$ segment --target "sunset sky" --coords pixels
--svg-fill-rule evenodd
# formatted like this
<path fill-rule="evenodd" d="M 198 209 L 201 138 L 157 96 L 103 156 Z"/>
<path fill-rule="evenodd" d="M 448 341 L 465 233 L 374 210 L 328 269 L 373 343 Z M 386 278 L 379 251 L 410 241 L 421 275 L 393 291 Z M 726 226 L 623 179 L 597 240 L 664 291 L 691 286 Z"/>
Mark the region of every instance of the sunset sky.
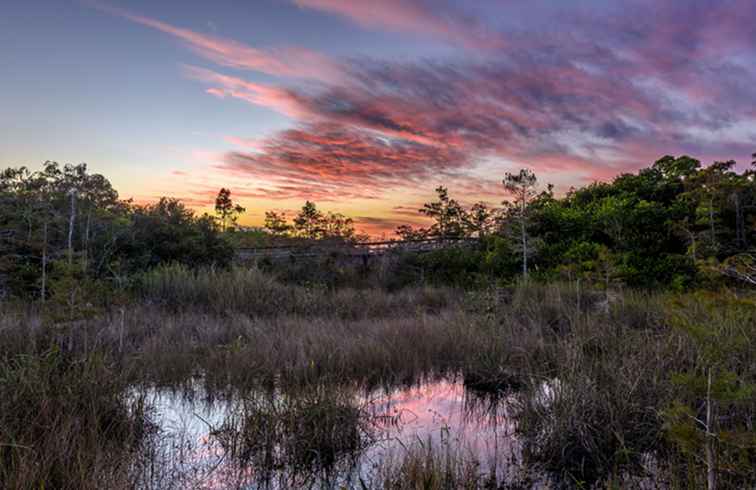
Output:
<path fill-rule="evenodd" d="M 705 161 L 735 159 L 745 165 L 756 148 L 756 0 L 341 0 L 131 1 L 1 0 L 0 9 L 0 166 L 37 166 L 45 160 L 88 164 L 92 170 L 108 176 L 123 197 L 147 202 L 163 195 L 179 197 L 198 210 L 208 209 L 220 186 L 227 186 L 248 210 L 241 223 L 261 224 L 265 210 L 296 210 L 308 198 L 324 209 L 352 215 L 360 229 L 376 235 L 417 220 L 417 209 L 441 182 L 464 203 L 483 200 L 496 205 L 505 197 L 500 180 L 506 172 L 528 167 L 561 191 L 645 166 L 664 154 L 690 154 Z"/>

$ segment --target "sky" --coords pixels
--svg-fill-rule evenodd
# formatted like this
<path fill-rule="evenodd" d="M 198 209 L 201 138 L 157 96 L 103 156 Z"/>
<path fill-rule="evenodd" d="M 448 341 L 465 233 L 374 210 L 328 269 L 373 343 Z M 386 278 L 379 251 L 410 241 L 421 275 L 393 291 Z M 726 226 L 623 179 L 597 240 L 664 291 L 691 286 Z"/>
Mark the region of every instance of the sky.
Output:
<path fill-rule="evenodd" d="M 559 192 L 648 166 L 661 156 L 688 154 L 707 162 L 735 159 L 745 165 L 756 144 L 756 0 L 220 0 L 212 1 L 1 0 L 0 5 L 0 166 L 38 166 L 46 160 L 87 164 L 110 179 L 122 197 L 146 203 L 162 196 L 178 197 L 199 211 L 209 210 L 221 185 L 248 209 L 240 223 L 259 226 L 267 209 L 293 214 L 309 198 L 321 208 L 351 215 L 359 229 L 375 236 L 390 235 L 397 225 L 419 223 L 417 210 L 441 183 L 463 204 L 484 201 L 495 206 L 507 197 L 500 182 L 506 173 L 532 168 L 542 184 L 553 183 Z"/>

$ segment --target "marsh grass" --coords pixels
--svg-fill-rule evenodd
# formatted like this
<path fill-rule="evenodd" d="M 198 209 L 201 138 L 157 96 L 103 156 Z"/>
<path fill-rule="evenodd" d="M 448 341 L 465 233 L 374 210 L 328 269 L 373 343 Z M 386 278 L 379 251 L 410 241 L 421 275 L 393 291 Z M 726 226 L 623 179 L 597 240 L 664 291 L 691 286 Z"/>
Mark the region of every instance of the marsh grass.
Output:
<path fill-rule="evenodd" d="M 316 435 L 315 421 L 323 418 L 345 424 L 352 416 L 336 393 L 330 405 L 316 405 L 312 387 L 362 385 L 367 387 L 409 385 L 428 375 L 462 375 L 468 388 L 517 398 L 516 414 L 527 464 L 548 470 L 559 481 L 579 486 L 604 485 L 622 475 L 643 473 L 643 461 L 650 456 L 678 466 L 665 471 L 682 482 L 686 473 L 701 474 L 699 460 L 679 458 L 680 448 L 669 442 L 662 414 L 676 397 L 697 408 L 701 399 L 683 396 L 672 382 L 672 373 L 702 373 L 701 346 L 670 320 L 670 304 L 677 302 L 688 323 L 709 328 L 726 323 L 721 339 L 752 339 L 753 325 L 744 330 L 740 317 L 717 314 L 717 299 L 705 304 L 697 297 L 632 292 L 587 291 L 578 284 L 523 283 L 511 288 L 486 288 L 468 292 L 424 287 L 391 292 L 381 289 L 344 289 L 286 284 L 260 271 L 238 269 L 193 271 L 174 265 L 148 273 L 137 288 L 139 300 L 78 321 L 55 323 L 34 310 L 5 307 L 0 319 L 3 384 L 2 417 L 11 423 L 2 427 L 3 456 L 15 470 L 1 475 L 20 489 L 38 474 L 84 481 L 83 470 L 115 481 L 127 471 L 118 458 L 110 442 L 124 435 L 102 421 L 69 399 L 75 398 L 99 408 L 97 414 L 126 413 L 109 408 L 127 385 L 177 387 L 202 378 L 206 392 L 219 397 L 263 388 L 303 394 L 289 399 L 288 419 L 279 411 L 266 412 L 261 405 L 249 405 L 250 420 L 278 417 L 283 428 L 266 437 L 301 440 L 311 433 L 315 447 L 348 447 L 349 440 L 330 439 L 327 431 Z M 78 445 L 83 456 L 74 464 L 67 464 L 60 440 L 47 441 L 29 428 L 41 424 L 27 413 L 26 406 L 42 407 L 35 412 L 44 413 L 51 400 L 60 405 L 57 434 L 67 434 L 76 426 L 88 427 Z M 426 453 L 419 452 L 398 466 L 393 481 L 442 471 Z M 725 366 L 747 380 L 754 380 L 754 347 L 742 347 Z M 754 400 L 723 408 L 723 413 L 741 428 L 753 427 Z M 58 366 L 54 391 L 46 374 L 47 352 L 58 349 L 67 362 Z M 26 393 L 29 403 L 9 402 L 8 390 Z M 48 454 L 25 453 L 21 446 L 48 447 Z M 323 460 L 338 459 L 336 450 L 315 452 Z M 105 360 L 88 371 L 82 367 L 99 355 Z M 470 476 L 465 468 L 457 466 L 449 474 Z M 327 409 L 317 420 L 306 415 Z M 251 435 L 265 427 L 251 423 Z M 108 415 L 105 420 L 124 420 L 123 416 Z"/>
<path fill-rule="evenodd" d="M 349 320 L 402 316 L 420 311 L 437 312 L 453 303 L 453 294 L 449 289 L 424 287 L 408 288 L 394 294 L 388 294 L 378 289 L 330 288 L 320 283 L 312 283 L 308 285 L 286 284 L 257 268 L 205 269 L 195 270 L 179 264 L 157 268 L 143 275 L 138 282 L 138 289 L 144 301 L 168 307 L 173 310 L 182 310 L 190 309 L 218 315 L 229 314 L 242 314 L 258 317 L 271 317 L 285 315 L 312 317 L 335 317 Z"/>
<path fill-rule="evenodd" d="M 556 377 L 546 380 L 534 378 L 516 399 L 521 400 L 517 416 L 519 433 L 523 435 L 526 457 L 543 465 L 561 479 L 590 484 L 626 470 L 637 471 L 644 455 L 660 447 L 663 421 L 658 412 L 667 400 L 669 387 L 668 371 L 674 363 L 674 339 L 622 332 L 608 324 L 599 329 L 591 323 L 578 325 L 575 333 L 563 340 L 556 352 Z"/>
<path fill-rule="evenodd" d="M 110 487 L 119 488 L 127 486 L 132 476 L 131 471 L 135 455 L 151 428 L 146 418 L 143 399 L 127 400 L 124 394 L 125 384 L 123 379 L 102 356 L 91 356 L 85 359 L 71 359 L 56 348 L 37 356 L 20 355 L 0 362 L 0 385 L 2 389 L 0 400 L 0 487 L 10 489 L 43 488 L 78 489 Z"/>
<path fill-rule="evenodd" d="M 376 436 L 372 420 L 365 407 L 361 406 L 354 390 L 325 383 L 292 392 L 277 392 L 259 393 L 243 398 L 231 417 L 227 417 L 222 426 L 212 429 L 211 436 L 219 441 L 228 454 L 241 468 L 248 467 L 252 469 L 252 478 L 259 483 L 304 487 L 316 481 L 328 481 L 349 473 L 356 466 L 360 456 L 374 441 Z"/>
<path fill-rule="evenodd" d="M 497 469 L 496 462 L 485 461 L 457 442 L 448 439 L 434 442 L 428 439 L 418 439 L 405 446 L 401 452 L 388 455 L 376 465 L 369 477 L 361 479 L 355 488 L 374 490 L 498 490 L 548 487 L 541 476 L 513 463 L 510 467 Z"/>
<path fill-rule="evenodd" d="M 363 484 L 367 488 L 378 488 L 396 490 L 412 490 L 416 489 L 441 490 L 461 489 L 470 490 L 486 488 L 493 489 L 497 488 L 495 476 L 485 474 L 481 467 L 481 462 L 467 454 L 446 444 L 439 448 L 428 441 L 418 441 L 410 446 L 400 457 L 383 461 L 376 477 L 370 484 Z"/>

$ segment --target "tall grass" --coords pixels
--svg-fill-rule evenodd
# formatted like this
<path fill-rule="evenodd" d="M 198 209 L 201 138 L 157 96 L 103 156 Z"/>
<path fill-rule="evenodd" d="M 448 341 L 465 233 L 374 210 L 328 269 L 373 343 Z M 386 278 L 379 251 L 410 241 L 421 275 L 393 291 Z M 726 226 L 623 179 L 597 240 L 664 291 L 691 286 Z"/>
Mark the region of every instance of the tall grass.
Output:
<path fill-rule="evenodd" d="M 340 289 L 330 289 L 320 283 L 314 283 L 308 286 L 285 284 L 256 268 L 206 269 L 194 270 L 179 264 L 155 268 L 141 277 L 139 291 L 145 301 L 166 306 L 175 310 L 193 309 L 216 314 L 241 313 L 253 316 L 264 316 L 297 315 L 309 317 L 337 317 L 347 319 L 393 317 L 415 312 L 419 309 L 437 311 L 453 301 L 450 291 L 440 288 L 419 287 L 406 289 L 396 294 L 385 294 L 379 291 L 344 288 Z"/>
<path fill-rule="evenodd" d="M 346 474 L 356 465 L 363 451 L 373 443 L 374 433 L 370 417 L 358 403 L 354 391 L 325 383 L 294 391 L 258 393 L 241 401 L 231 417 L 227 417 L 221 426 L 213 429 L 211 437 L 219 440 L 228 455 L 241 467 L 255 468 L 250 480 L 269 485 L 275 483 L 282 487 L 305 487 L 321 479 L 337 479 Z"/>
<path fill-rule="evenodd" d="M 496 475 L 488 471 L 477 458 L 448 442 L 435 445 L 429 440 L 418 440 L 405 449 L 400 455 L 392 455 L 381 461 L 371 477 L 361 480 L 361 487 L 366 489 L 399 490 L 457 490 L 475 490 L 505 488 L 499 486 Z"/>
<path fill-rule="evenodd" d="M 78 360 L 71 359 L 57 349 L 53 349 L 39 356 L 20 355 L 0 362 L 0 487 L 8 489 L 48 488 L 72 489 L 123 488 L 130 484 L 135 454 L 149 430 L 141 400 L 126 399 L 124 379 L 100 355 Z"/>

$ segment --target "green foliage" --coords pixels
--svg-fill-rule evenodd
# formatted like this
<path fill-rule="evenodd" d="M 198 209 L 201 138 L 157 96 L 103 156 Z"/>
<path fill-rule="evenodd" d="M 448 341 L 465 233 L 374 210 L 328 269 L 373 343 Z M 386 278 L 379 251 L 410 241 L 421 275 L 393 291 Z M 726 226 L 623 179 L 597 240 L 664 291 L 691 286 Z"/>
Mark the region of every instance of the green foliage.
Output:
<path fill-rule="evenodd" d="M 752 171 L 736 174 L 733 162 L 718 162 L 702 169 L 699 161 L 686 156 L 678 157 L 666 156 L 636 174 L 622 174 L 609 183 L 596 183 L 570 192 L 563 198 L 555 198 L 551 188 L 537 195 L 535 188 L 537 178 L 528 171 L 507 175 L 504 188 L 516 197 L 501 213 L 476 204 L 468 211 L 452 198 L 445 187 L 436 188 L 438 199 L 425 205 L 419 212 L 433 219 L 433 225 L 425 230 L 402 226 L 396 232 L 405 240 L 431 237 L 479 237 L 481 246 L 428 254 L 424 257 L 404 258 L 406 269 L 397 282 L 412 282 L 408 276 L 440 283 L 476 285 L 486 281 L 511 282 L 517 273 L 514 264 L 519 263 L 521 272 L 545 280 L 560 277 L 572 280 L 580 279 L 606 288 L 619 283 L 635 288 L 685 290 L 694 286 L 717 287 L 726 281 L 725 275 L 747 283 L 753 283 L 752 265 L 741 257 L 751 257 L 746 251 L 756 240 L 756 227 L 747 227 L 746 223 L 756 223 L 756 185 Z"/>
<path fill-rule="evenodd" d="M 753 340 L 756 331 L 756 302 L 725 294 L 699 294 L 693 298 L 677 300 L 670 309 L 670 321 L 692 341 L 694 360 L 686 369 L 673 372 L 670 377 L 674 388 L 674 399 L 663 413 L 666 425 L 666 435 L 688 462 L 692 478 L 703 482 L 703 475 L 708 473 L 713 480 L 733 489 L 756 479 L 756 434 L 753 429 L 753 408 L 756 404 L 756 367 L 752 361 L 756 356 Z"/>
<path fill-rule="evenodd" d="M 47 303 L 49 316 L 55 321 L 72 321 L 90 317 L 99 311 L 97 299 L 102 298 L 101 291 L 103 285 L 85 275 L 79 263 L 69 263 L 64 260 L 58 260 L 52 264 L 52 268 L 49 280 L 49 292 L 50 296 Z"/>
<path fill-rule="evenodd" d="M 284 213 L 280 213 L 273 211 L 267 211 L 265 214 L 265 223 L 264 225 L 265 229 L 275 236 L 286 236 L 291 232 L 292 226 L 287 221 L 287 219 Z"/>
<path fill-rule="evenodd" d="M 430 218 L 434 221 L 427 233 L 427 236 L 443 238 L 455 238 L 464 235 L 465 212 L 461 205 L 455 200 L 449 197 L 447 188 L 443 186 L 439 186 L 435 191 L 437 195 L 437 200 L 425 204 L 418 212 Z"/>
<path fill-rule="evenodd" d="M 196 267 L 206 265 L 228 266 L 233 258 L 233 250 L 229 242 L 222 236 L 215 220 L 207 215 L 197 217 L 177 199 L 161 198 L 157 203 L 135 208 L 131 216 L 130 237 L 124 248 L 124 252 L 134 271 L 145 270 L 161 264 L 178 262 Z"/>
<path fill-rule="evenodd" d="M 88 289 L 96 290 L 107 284 L 123 286 L 129 275 L 164 262 L 179 262 L 198 265 L 209 264 L 228 265 L 233 255 L 232 247 L 222 238 L 216 220 L 208 216 L 197 217 L 178 200 L 164 198 L 154 204 L 139 206 L 118 199 L 118 195 L 106 178 L 101 175 L 89 173 L 85 164 L 61 166 L 54 162 L 46 162 L 42 169 L 33 172 L 25 168 L 9 168 L 0 173 L 0 296 L 36 297 L 44 302 L 52 298 L 55 305 L 68 304 L 69 317 L 74 318 L 73 310 L 86 303 L 81 297 L 92 297 Z M 230 210 L 223 207 L 226 221 L 231 220 L 237 210 L 233 205 Z"/>
<path fill-rule="evenodd" d="M 416 263 L 422 269 L 425 280 L 433 284 L 450 284 L 460 286 L 469 286 L 477 282 L 481 273 L 482 253 L 478 250 L 470 250 L 460 247 L 448 247 L 416 256 Z"/>
<path fill-rule="evenodd" d="M 619 175 L 612 182 L 592 184 L 555 198 L 551 185 L 538 194 L 536 175 L 526 170 L 505 176 L 502 190 L 515 198 L 501 209 L 490 208 L 481 202 L 467 208 L 450 196 L 447 188 L 439 185 L 436 198 L 417 211 L 433 221 L 428 228 L 399 227 L 397 234 L 406 240 L 477 238 L 479 245 L 398 257 L 389 268 L 396 272 L 388 282 L 392 288 L 424 281 L 469 286 L 491 283 L 512 283 L 519 274 L 542 280 L 565 278 L 608 288 L 615 283 L 643 289 L 665 288 L 680 291 L 696 287 L 716 288 L 723 285 L 754 284 L 753 248 L 756 243 L 756 170 L 737 172 L 734 161 L 717 162 L 705 167 L 694 158 L 666 156 L 636 173 Z M 309 200 L 292 220 L 275 211 L 267 212 L 264 230 L 236 231 L 233 224 L 243 209 L 232 201 L 229 189 L 221 189 L 216 204 L 218 218 L 196 215 L 177 199 L 162 198 L 156 203 L 141 206 L 121 200 L 103 175 L 89 174 L 85 165 L 72 166 L 48 162 L 36 173 L 24 168 L 9 168 L 0 173 L 0 297 L 35 297 L 45 302 L 51 295 L 51 280 L 62 271 L 61 260 L 81 268 L 67 273 L 72 278 L 124 287 L 131 276 L 162 264 L 179 263 L 195 267 L 230 265 L 236 247 L 262 247 L 281 244 L 309 245 L 322 240 L 339 245 L 362 241 L 351 218 L 332 212 L 325 213 Z M 276 265 L 295 283 L 320 282 L 335 286 L 359 279 L 369 267 L 351 268 L 332 256 L 311 267 L 307 264 Z"/>
<path fill-rule="evenodd" d="M 635 288 L 668 288 L 681 291 L 696 285 L 715 287 L 732 280 L 754 284 L 753 266 L 747 259 L 756 239 L 756 171 L 735 172 L 733 162 L 717 162 L 703 168 L 699 161 L 686 156 L 678 157 L 666 156 L 636 174 L 622 174 L 609 183 L 596 183 L 570 191 L 564 198 L 555 198 L 550 188 L 540 194 L 535 193 L 536 177 L 527 171 L 507 175 L 504 188 L 516 197 L 495 219 L 497 226 L 478 236 L 494 235 L 498 241 L 483 241 L 484 255 L 471 248 L 469 260 L 452 257 L 445 275 L 434 266 L 436 277 L 447 276 L 460 283 L 470 274 L 486 273 L 491 279 L 509 281 L 516 272 L 510 266 L 516 259 L 537 278 L 546 279 L 562 276 L 572 280 L 581 279 L 607 287 L 614 283 L 622 283 Z M 458 224 L 474 214 L 474 209 L 467 211 L 442 188 L 437 189 L 439 200 L 427 204 L 420 212 L 433 218 L 435 223 L 429 230 L 417 230 L 407 227 L 397 230 L 402 237 L 410 239 L 432 235 L 433 230 L 454 230 L 455 236 L 475 236 L 471 229 Z M 479 264 L 473 264 L 477 257 L 483 261 Z"/>
<path fill-rule="evenodd" d="M 401 225 L 396 229 L 396 233 L 402 240 L 419 240 L 431 238 L 443 239 L 469 237 L 483 238 L 495 232 L 500 218 L 500 210 L 489 207 L 484 201 L 473 204 L 468 211 L 457 201 L 449 196 L 448 188 L 440 186 L 435 189 L 437 200 L 425 204 L 417 212 L 429 218 L 434 222 L 427 228 L 416 228 L 409 225 Z"/>

